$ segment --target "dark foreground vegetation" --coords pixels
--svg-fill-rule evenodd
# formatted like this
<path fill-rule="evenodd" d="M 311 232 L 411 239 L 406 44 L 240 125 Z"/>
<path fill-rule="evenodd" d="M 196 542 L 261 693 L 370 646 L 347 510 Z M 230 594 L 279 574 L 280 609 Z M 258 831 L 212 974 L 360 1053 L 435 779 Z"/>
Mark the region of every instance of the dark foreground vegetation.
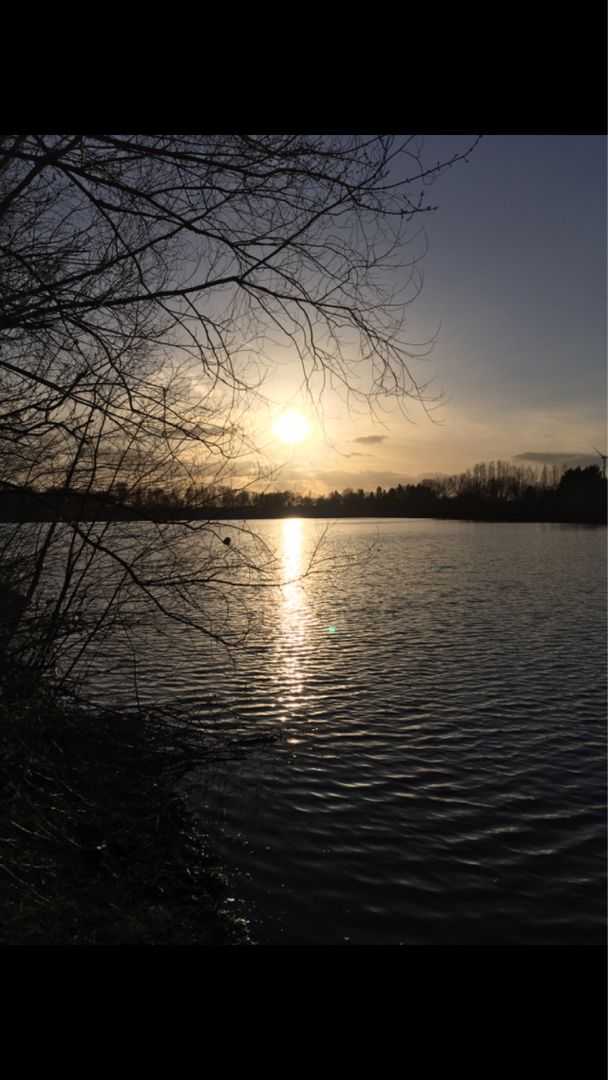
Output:
<path fill-rule="evenodd" d="M 32 695 L 23 688 L 18 698 L 6 690 L 6 679 L 0 705 L 0 746 L 3 795 L 0 828 L 0 945 L 219 945 L 248 943 L 245 923 L 231 916 L 225 905 L 225 880 L 210 852 L 208 842 L 177 790 L 179 778 L 198 764 L 241 753 L 245 744 L 209 743 L 186 717 L 166 710 L 121 712 L 56 700 L 40 686 Z"/>
<path fill-rule="evenodd" d="M 0 521 L 97 520 L 156 520 L 218 518 L 262 519 L 296 514 L 303 517 L 429 517 L 502 521 L 534 521 L 600 523 L 606 522 L 606 479 L 597 466 L 537 471 L 499 461 L 479 465 L 463 474 L 372 491 L 347 489 L 316 497 L 290 492 L 189 486 L 186 490 L 121 486 L 110 491 L 82 491 L 66 487 L 14 492 L 0 491 Z"/>

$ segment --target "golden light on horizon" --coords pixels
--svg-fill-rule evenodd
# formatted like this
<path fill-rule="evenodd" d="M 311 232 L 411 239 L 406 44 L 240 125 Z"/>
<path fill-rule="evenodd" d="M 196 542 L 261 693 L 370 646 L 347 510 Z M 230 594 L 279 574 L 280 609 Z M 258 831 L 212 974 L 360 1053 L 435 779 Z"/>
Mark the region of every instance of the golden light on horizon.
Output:
<path fill-rule="evenodd" d="M 294 445 L 299 443 L 306 439 L 310 433 L 310 425 L 304 416 L 296 410 L 289 410 L 276 419 L 273 424 L 273 431 L 276 437 L 285 444 Z"/>

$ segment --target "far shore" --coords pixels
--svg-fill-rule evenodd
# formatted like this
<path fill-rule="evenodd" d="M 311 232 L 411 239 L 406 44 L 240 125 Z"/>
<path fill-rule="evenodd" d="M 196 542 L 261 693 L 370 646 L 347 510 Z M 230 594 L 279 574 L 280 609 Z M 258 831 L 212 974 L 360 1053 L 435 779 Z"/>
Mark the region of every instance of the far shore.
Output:
<path fill-rule="evenodd" d="M 257 512 L 250 510 L 224 508 L 186 513 L 137 512 L 126 510 L 119 512 L 74 515 L 55 513 L 21 516 L 0 515 L 0 524 L 41 523 L 59 521 L 79 523 L 136 522 L 172 523 L 210 521 L 264 521 L 299 518 L 303 519 L 332 520 L 432 520 L 507 523 L 527 523 L 582 524 L 607 525 L 606 516 L 593 511 L 567 512 L 557 512 L 552 516 L 530 513 L 506 506 L 504 510 L 484 513 L 480 511 L 469 513 L 447 511 L 435 514 L 391 513 L 383 514 L 376 511 L 368 513 L 345 512 L 341 513 L 323 513 L 305 508 L 289 508 L 284 510 Z"/>

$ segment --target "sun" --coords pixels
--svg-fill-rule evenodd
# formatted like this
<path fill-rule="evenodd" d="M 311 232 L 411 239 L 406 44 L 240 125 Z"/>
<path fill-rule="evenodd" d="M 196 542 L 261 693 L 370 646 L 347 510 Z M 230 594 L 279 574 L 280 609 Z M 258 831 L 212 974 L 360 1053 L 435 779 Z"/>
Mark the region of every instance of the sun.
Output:
<path fill-rule="evenodd" d="M 284 413 L 274 421 L 273 426 L 274 435 L 282 442 L 288 444 L 296 444 L 301 442 L 306 439 L 310 432 L 310 425 L 303 415 L 295 410 L 291 410 Z"/>

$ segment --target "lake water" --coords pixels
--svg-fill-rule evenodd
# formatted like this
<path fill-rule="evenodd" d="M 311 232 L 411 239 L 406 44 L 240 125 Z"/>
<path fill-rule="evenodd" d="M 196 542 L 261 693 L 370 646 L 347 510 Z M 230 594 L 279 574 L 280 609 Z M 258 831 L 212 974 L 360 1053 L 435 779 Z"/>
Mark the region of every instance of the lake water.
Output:
<path fill-rule="evenodd" d="M 189 777 L 192 806 L 214 828 L 214 841 L 230 880 L 228 903 L 248 920 L 254 941 L 270 945 L 421 944 L 498 945 L 602 942 L 605 935 L 606 629 L 605 528 L 572 525 L 359 519 L 332 523 L 320 547 L 319 571 L 300 579 L 326 522 L 289 519 L 251 524 L 278 552 L 285 586 L 247 595 L 253 628 L 233 667 L 221 651 L 179 626 L 148 650 L 139 670 L 140 693 L 196 705 L 214 693 L 219 716 L 231 706 L 251 731 L 260 725 L 277 733 L 277 740 L 229 766 L 220 766 Z"/>

